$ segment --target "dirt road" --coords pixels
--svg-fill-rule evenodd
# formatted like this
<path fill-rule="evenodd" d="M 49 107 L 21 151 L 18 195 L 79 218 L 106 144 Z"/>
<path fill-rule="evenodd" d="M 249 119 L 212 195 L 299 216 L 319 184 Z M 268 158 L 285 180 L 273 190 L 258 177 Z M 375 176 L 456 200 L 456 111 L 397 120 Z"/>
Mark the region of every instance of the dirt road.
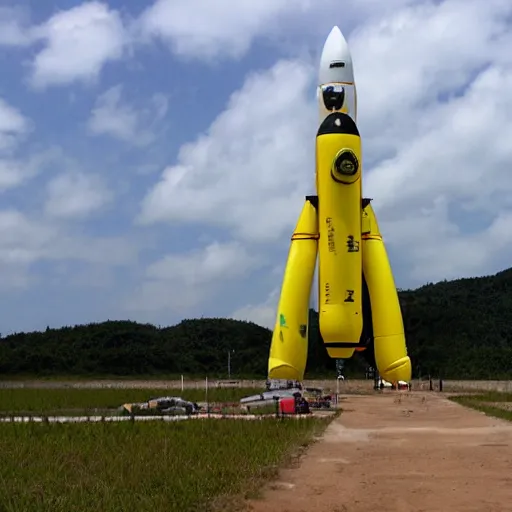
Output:
<path fill-rule="evenodd" d="M 260 499 L 247 501 L 248 509 L 257 512 L 501 512 L 512 511 L 512 424 L 501 420 L 489 418 L 478 412 L 464 408 L 438 395 L 423 393 L 403 394 L 400 402 L 393 393 L 374 396 L 347 396 L 342 403 L 345 412 L 328 427 L 323 438 L 310 448 L 298 467 L 282 471 L 278 482 L 270 483 Z"/>

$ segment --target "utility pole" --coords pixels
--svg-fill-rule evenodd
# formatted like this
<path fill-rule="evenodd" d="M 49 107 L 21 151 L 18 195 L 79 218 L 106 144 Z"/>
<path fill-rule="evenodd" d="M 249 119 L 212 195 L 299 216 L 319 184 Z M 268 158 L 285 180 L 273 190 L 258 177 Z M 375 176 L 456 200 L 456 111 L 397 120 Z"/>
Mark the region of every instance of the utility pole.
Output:
<path fill-rule="evenodd" d="M 229 349 L 228 352 L 228 379 L 231 379 L 231 354 L 236 352 L 233 350 Z"/>

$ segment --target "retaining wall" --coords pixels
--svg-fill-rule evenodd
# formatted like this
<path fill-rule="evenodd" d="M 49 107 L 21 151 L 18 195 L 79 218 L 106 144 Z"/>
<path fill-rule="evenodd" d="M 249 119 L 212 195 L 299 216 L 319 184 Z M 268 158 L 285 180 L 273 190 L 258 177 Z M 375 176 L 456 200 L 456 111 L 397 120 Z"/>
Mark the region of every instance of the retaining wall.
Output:
<path fill-rule="evenodd" d="M 182 385 L 181 380 L 112 380 L 68 381 L 39 381 L 35 380 L 19 381 L 7 381 L 0 381 L 0 389 L 27 388 L 71 388 L 109 388 L 132 389 L 143 388 L 164 389 L 168 388 L 181 389 Z M 482 380 L 443 380 L 443 391 L 451 392 L 456 391 L 503 391 L 512 392 L 512 381 Z M 304 380 L 305 387 L 319 387 L 331 392 L 350 393 L 365 393 L 373 390 L 373 380 L 348 380 L 338 382 L 334 379 L 328 380 Z M 223 387 L 265 388 L 265 380 L 208 380 L 208 388 Z M 205 380 L 183 380 L 183 389 L 205 389 Z M 429 390 L 429 381 L 412 380 L 412 390 Z M 439 380 L 433 380 L 434 391 L 439 389 Z"/>

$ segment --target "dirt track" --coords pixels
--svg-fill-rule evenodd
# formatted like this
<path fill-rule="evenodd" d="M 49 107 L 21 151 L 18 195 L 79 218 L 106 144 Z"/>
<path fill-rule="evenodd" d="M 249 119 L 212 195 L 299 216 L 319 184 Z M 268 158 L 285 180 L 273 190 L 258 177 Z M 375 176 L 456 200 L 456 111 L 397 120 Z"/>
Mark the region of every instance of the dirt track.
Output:
<path fill-rule="evenodd" d="M 404 394 L 400 403 L 394 394 L 367 396 L 347 396 L 343 401 L 344 413 L 329 426 L 323 438 L 311 447 L 297 468 L 282 470 L 279 481 L 269 485 L 262 498 L 247 502 L 249 511 L 258 512 L 454 512 L 510 512 L 512 508 L 512 424 L 460 406 L 438 395 L 423 393 Z"/>

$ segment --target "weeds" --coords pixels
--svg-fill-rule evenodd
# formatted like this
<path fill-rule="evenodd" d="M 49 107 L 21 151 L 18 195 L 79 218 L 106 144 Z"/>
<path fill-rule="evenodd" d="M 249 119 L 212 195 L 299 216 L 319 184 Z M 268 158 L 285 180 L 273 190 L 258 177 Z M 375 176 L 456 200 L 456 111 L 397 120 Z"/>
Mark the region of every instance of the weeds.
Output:
<path fill-rule="evenodd" d="M 307 446 L 318 433 L 324 429 L 331 419 L 308 418 L 300 421 L 289 419 L 264 419 L 255 421 L 219 420 L 203 420 L 172 423 L 162 422 L 85 423 L 75 424 L 6 423 L 0 425 L 0 512 L 8 512 L 121 511 L 182 512 L 225 508 L 227 503 L 255 492 L 264 479 L 274 476 L 279 466 L 301 447 Z M 62 414 L 69 412 L 92 414 L 102 410 L 111 410 L 127 402 L 136 402 L 163 395 L 178 396 L 197 402 L 205 400 L 205 390 L 151 389 L 0 389 L 0 410 L 2 414 L 21 413 L 48 415 L 53 411 Z M 210 402 L 237 402 L 242 397 L 260 392 L 260 390 L 237 388 L 207 390 Z"/>
<path fill-rule="evenodd" d="M 464 406 L 478 410 L 488 415 L 511 421 L 512 421 L 512 410 L 492 404 L 505 404 L 508 402 L 512 402 L 512 393 L 507 393 L 491 391 L 484 393 L 472 395 L 461 395 L 449 397 L 450 399 Z"/>
<path fill-rule="evenodd" d="M 260 421 L 212 420 L 171 424 L 166 423 L 74 424 L 4 424 L 0 426 L 0 452 L 2 456 L 0 467 L 0 502 L 2 511 L 18 512 L 119 511 L 183 512 L 195 510 L 208 510 L 209 505 L 223 496 L 236 495 L 256 489 L 262 479 L 274 475 L 278 464 L 282 463 L 288 453 L 307 443 L 328 424 L 329 420 L 309 418 L 301 421 L 264 419 Z"/>

